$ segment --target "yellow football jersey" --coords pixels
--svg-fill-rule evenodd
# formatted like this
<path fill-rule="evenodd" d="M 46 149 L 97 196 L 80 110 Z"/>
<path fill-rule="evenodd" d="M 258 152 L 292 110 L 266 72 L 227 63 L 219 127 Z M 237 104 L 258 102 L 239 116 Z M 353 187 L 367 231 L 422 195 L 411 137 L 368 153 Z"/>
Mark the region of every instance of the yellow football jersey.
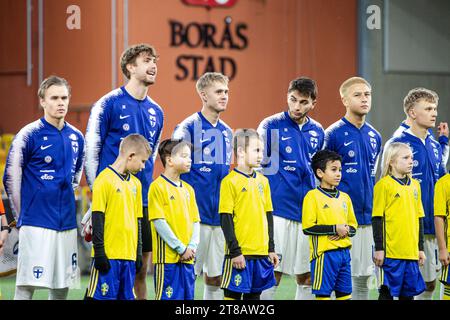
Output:
<path fill-rule="evenodd" d="M 385 176 L 377 182 L 374 188 L 374 193 L 372 217 L 383 217 L 383 237 L 385 252 L 385 257 L 395 259 L 418 260 L 419 256 L 418 242 L 419 240 L 419 218 L 424 217 L 424 212 L 421 200 L 421 194 L 420 183 L 414 179 L 408 179 L 406 184 L 392 176 Z"/>
<path fill-rule="evenodd" d="M 338 191 L 335 198 L 319 188 L 308 191 L 304 199 L 302 211 L 302 228 L 307 229 L 317 225 L 329 225 L 346 224 L 355 228 L 358 226 L 350 197 L 345 192 Z M 351 241 L 349 237 L 337 240 L 330 240 L 328 235 L 312 235 L 310 238 L 310 260 L 316 259 L 326 251 L 342 248 L 351 248 Z"/>
<path fill-rule="evenodd" d="M 150 186 L 148 195 L 149 203 L 148 211 L 150 221 L 158 219 L 165 219 L 167 223 L 175 235 L 183 244 L 187 246 L 191 239 L 193 232 L 193 223 L 200 221 L 199 213 L 196 202 L 194 190 L 189 184 L 182 180 L 179 187 L 173 182 L 163 175 L 154 180 Z M 153 258 L 153 263 L 178 263 L 180 260 L 180 255 L 168 245 L 157 233 L 153 223 L 151 223 L 152 232 Z M 193 261 L 183 263 L 194 263 Z"/>
<path fill-rule="evenodd" d="M 444 225 L 446 237 L 446 242 L 447 248 L 450 253 L 449 243 L 450 245 L 450 234 L 448 228 L 448 219 L 450 212 L 450 174 L 446 174 L 446 175 L 439 179 L 435 185 L 434 206 L 434 216 L 441 216 L 445 217 L 444 221 Z"/>
<path fill-rule="evenodd" d="M 131 174 L 129 174 L 125 177 L 116 172 L 113 168 L 109 166 L 100 173 L 95 180 L 93 185 L 92 202 L 91 208 L 92 212 L 99 211 L 105 213 L 104 236 L 104 241 L 105 253 L 109 259 L 136 260 L 136 256 L 138 236 L 138 224 L 137 219 L 143 217 L 141 181 Z M 94 249 L 92 249 L 92 256 L 94 256 Z"/>
<path fill-rule="evenodd" d="M 255 172 L 250 176 L 234 169 L 222 180 L 221 184 L 219 206 L 219 213 L 231 214 L 233 218 L 235 234 L 243 255 L 268 255 L 268 248 L 269 238 L 267 216 L 267 212 L 273 211 L 269 184 L 267 178 L 261 174 Z M 229 253 L 228 247 L 225 254 Z"/>

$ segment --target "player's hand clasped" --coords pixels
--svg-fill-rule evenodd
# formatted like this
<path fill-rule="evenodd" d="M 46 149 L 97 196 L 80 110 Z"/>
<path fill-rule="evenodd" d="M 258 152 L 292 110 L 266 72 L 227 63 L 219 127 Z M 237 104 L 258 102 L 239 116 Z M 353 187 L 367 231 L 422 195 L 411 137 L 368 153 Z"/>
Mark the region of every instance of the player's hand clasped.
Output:
<path fill-rule="evenodd" d="M 191 248 L 188 247 L 181 256 L 180 259 L 180 261 L 189 261 L 195 258 L 195 251 Z"/>
<path fill-rule="evenodd" d="M 336 227 L 336 231 L 337 235 L 328 236 L 329 240 L 335 241 L 341 239 L 342 239 L 348 236 L 350 229 L 348 225 L 344 224 L 337 224 Z"/>

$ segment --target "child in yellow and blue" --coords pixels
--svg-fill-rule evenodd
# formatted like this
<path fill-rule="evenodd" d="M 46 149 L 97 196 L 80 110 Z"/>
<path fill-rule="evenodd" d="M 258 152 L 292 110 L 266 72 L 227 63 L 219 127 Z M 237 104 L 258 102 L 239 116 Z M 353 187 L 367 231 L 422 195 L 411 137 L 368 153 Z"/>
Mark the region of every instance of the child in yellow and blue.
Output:
<path fill-rule="evenodd" d="M 152 230 L 153 262 L 155 266 L 154 276 L 156 300 L 194 300 L 195 283 L 194 260 L 200 236 L 200 219 L 195 197 L 194 189 L 187 183 L 179 178 L 181 174 L 189 172 L 191 167 L 191 145 L 182 139 L 176 140 L 163 140 L 159 147 L 159 155 L 164 167 L 164 172 L 150 186 L 148 197 L 149 201 L 149 218 Z"/>
<path fill-rule="evenodd" d="M 350 250 L 351 246 L 350 238 L 356 234 L 357 222 L 350 197 L 337 189 L 342 176 L 341 156 L 333 151 L 327 150 L 321 150 L 313 156 L 311 165 L 315 175 L 320 181 L 320 186 L 308 192 L 304 200 L 302 222 L 304 235 L 310 235 L 310 252 L 312 292 L 318 300 L 329 300 L 333 290 L 337 300 L 346 300 L 351 299 L 352 287 Z"/>
<path fill-rule="evenodd" d="M 222 180 L 220 192 L 219 211 L 221 219 L 221 225 L 226 241 L 226 250 L 221 287 L 224 291 L 224 300 L 259 300 L 263 290 L 268 289 L 275 285 L 274 268 L 280 263 L 275 251 L 273 236 L 273 210 L 268 179 L 263 175 L 253 170 L 260 166 L 263 156 L 263 143 L 255 129 L 242 129 L 236 131 L 234 138 L 234 150 L 237 160 L 237 167 Z"/>
<path fill-rule="evenodd" d="M 379 300 L 393 300 L 393 297 L 397 297 L 401 300 L 411 300 L 425 290 L 425 283 L 418 266 L 423 265 L 426 258 L 424 252 L 424 231 L 423 220 L 425 216 L 422 204 L 420 183 L 411 177 L 413 166 L 413 154 L 411 149 L 407 144 L 399 142 L 390 143 L 384 153 L 382 174 L 380 179 L 374 187 L 374 193 L 372 219 L 373 233 L 375 246 L 374 259 L 375 265 L 380 267 L 380 277 Z"/>
<path fill-rule="evenodd" d="M 442 299 L 445 300 L 450 300 L 450 277 L 449 273 L 450 255 L 450 231 L 448 227 L 450 210 L 450 173 L 448 173 L 438 180 L 435 186 L 434 203 L 434 218 L 437 242 L 439 249 L 439 260 L 442 265 L 441 275 L 439 279 L 444 287 Z"/>
<path fill-rule="evenodd" d="M 141 183 L 134 175 L 145 167 L 145 163 L 151 154 L 151 149 L 147 140 L 139 134 L 132 134 L 123 139 L 119 147 L 119 155 L 113 164 L 104 169 L 96 178 L 93 185 L 92 214 L 92 224 L 93 260 L 90 279 L 85 299 L 104 300 L 135 300 L 133 288 L 135 276 L 142 266 L 142 247 L 141 230 L 142 206 Z"/>

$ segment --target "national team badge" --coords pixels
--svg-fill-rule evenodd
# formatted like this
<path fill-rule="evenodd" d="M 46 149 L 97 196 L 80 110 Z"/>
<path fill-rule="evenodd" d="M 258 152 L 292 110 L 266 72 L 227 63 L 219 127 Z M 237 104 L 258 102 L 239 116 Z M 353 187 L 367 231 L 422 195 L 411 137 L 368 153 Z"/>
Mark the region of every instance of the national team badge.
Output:
<path fill-rule="evenodd" d="M 414 189 L 414 196 L 415 200 L 418 200 L 418 193 L 417 189 Z"/>
<path fill-rule="evenodd" d="M 236 276 L 235 274 L 234 281 L 235 284 L 238 288 L 241 283 L 242 283 L 242 279 L 241 275 L 237 274 Z"/>
<path fill-rule="evenodd" d="M 44 270 L 44 268 L 40 266 L 36 266 L 34 267 L 33 268 L 33 274 L 36 279 L 40 279 L 42 277 Z"/>
<path fill-rule="evenodd" d="M 170 286 L 168 286 L 165 291 L 166 296 L 170 299 L 173 295 L 173 288 Z"/>
<path fill-rule="evenodd" d="M 352 150 L 351 149 L 348 153 L 349 157 L 354 157 L 355 156 L 355 152 Z"/>
<path fill-rule="evenodd" d="M 78 142 L 76 141 L 72 141 L 72 148 L 74 152 L 74 153 L 78 153 L 79 145 L 78 147 Z"/>
<path fill-rule="evenodd" d="M 373 149 L 376 149 L 377 145 L 377 142 L 375 138 L 370 138 L 370 143 Z"/>
<path fill-rule="evenodd" d="M 258 189 L 261 196 L 263 196 L 264 192 L 264 188 L 262 184 L 260 182 L 258 185 Z"/>
<path fill-rule="evenodd" d="M 125 123 L 122 128 L 123 128 L 124 131 L 129 131 L 130 129 L 130 128 L 129 124 Z"/>
<path fill-rule="evenodd" d="M 102 296 L 108 295 L 107 294 L 109 290 L 109 285 L 107 283 L 103 283 L 101 286 L 101 292 Z"/>
<path fill-rule="evenodd" d="M 314 149 L 317 148 L 318 144 L 318 139 L 314 137 L 311 137 L 310 139 L 310 143 L 311 145 Z"/>
<path fill-rule="evenodd" d="M 50 156 L 46 156 L 44 159 L 44 160 L 46 163 L 50 163 L 52 161 L 52 157 Z"/>
<path fill-rule="evenodd" d="M 286 152 L 290 154 L 291 152 L 292 154 L 292 148 L 289 146 L 288 145 L 285 149 Z"/>

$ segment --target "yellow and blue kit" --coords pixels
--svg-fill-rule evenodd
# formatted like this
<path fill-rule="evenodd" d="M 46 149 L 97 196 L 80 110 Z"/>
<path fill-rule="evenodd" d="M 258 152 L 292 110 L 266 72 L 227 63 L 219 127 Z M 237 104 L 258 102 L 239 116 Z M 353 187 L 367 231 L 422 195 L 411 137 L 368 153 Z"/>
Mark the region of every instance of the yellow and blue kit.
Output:
<path fill-rule="evenodd" d="M 380 282 L 382 286 L 388 287 L 391 295 L 395 297 L 410 297 L 418 295 L 425 290 L 425 284 L 419 269 L 419 250 L 423 252 L 423 222 L 424 212 L 421 199 L 421 188 L 418 180 L 408 178 L 402 179 L 387 175 L 378 181 L 374 189 L 374 199 L 372 219 L 375 247 L 375 251 L 384 251 L 385 257 L 383 264 L 380 269 Z"/>
<path fill-rule="evenodd" d="M 448 227 L 448 222 L 450 211 L 450 175 L 449 173 L 444 176 L 438 180 L 435 186 L 434 205 L 434 216 L 442 216 L 444 219 L 444 234 L 446 241 L 446 246 L 449 253 L 450 253 L 449 242 L 450 244 L 450 233 Z M 450 285 L 449 266 L 443 266 L 439 280 L 445 285 Z M 446 296 L 450 296 L 450 292 L 446 292 Z M 449 291 L 447 288 L 443 290 Z"/>
<path fill-rule="evenodd" d="M 180 261 L 180 258 L 186 248 L 191 246 L 192 239 L 197 237 L 198 229 L 194 228 L 200 221 L 199 212 L 196 202 L 194 190 L 189 184 L 183 181 L 178 185 L 162 174 L 151 185 L 149 191 L 149 219 L 151 222 L 153 241 L 153 262 L 155 265 L 155 273 L 154 277 L 157 300 L 192 300 L 194 296 L 195 284 L 194 260 L 186 261 Z M 159 224 L 163 221 L 162 228 Z"/>
<path fill-rule="evenodd" d="M 221 224 L 226 241 L 226 250 L 221 287 L 234 292 L 245 293 L 258 293 L 275 285 L 274 268 L 268 257 L 269 252 L 274 252 L 273 237 L 272 203 L 268 179 L 261 174 L 254 172 L 250 175 L 234 169 L 222 180 L 220 194 L 219 211 L 221 215 Z M 243 254 L 247 263 L 245 269 L 237 269 L 232 266 L 231 259 Z"/>
<path fill-rule="evenodd" d="M 332 190 L 326 190 L 320 187 L 307 192 L 303 205 L 303 215 L 302 224 L 304 233 L 310 236 L 310 251 L 311 271 L 312 293 L 318 296 L 330 296 L 333 291 L 344 294 L 342 298 L 349 297 L 352 291 L 350 255 L 351 242 L 350 238 L 355 235 L 358 224 L 353 210 L 353 206 L 350 198 L 347 194 L 336 189 Z M 337 235 L 336 228 L 338 224 L 348 225 L 350 230 L 347 237 L 336 240 L 329 239 L 333 236 Z"/>
<path fill-rule="evenodd" d="M 97 177 L 94 182 L 92 203 L 91 207 L 93 214 L 100 214 L 104 215 L 103 243 L 106 256 L 109 260 L 111 268 L 107 273 L 101 273 L 92 264 L 90 280 L 88 288 L 87 297 L 100 300 L 124 299 L 129 300 L 134 300 L 133 288 L 136 270 L 135 265 L 138 242 L 138 218 L 142 218 L 142 201 L 141 184 L 139 180 L 131 174 L 121 175 L 109 165 Z M 95 257 L 95 249 L 93 248 L 91 257 Z"/>

